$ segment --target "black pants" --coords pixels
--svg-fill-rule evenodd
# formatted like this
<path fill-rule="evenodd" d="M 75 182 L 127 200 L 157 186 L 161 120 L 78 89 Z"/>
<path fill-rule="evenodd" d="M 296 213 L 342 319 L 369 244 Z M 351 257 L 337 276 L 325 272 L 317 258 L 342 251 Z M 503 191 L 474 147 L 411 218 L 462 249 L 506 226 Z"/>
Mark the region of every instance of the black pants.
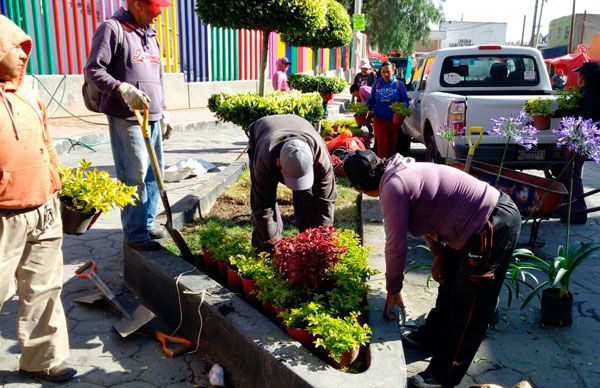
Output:
<path fill-rule="evenodd" d="M 508 264 L 519 235 L 521 223 L 519 211 L 508 195 L 502 194 L 483 231 L 472 236 L 463 250 L 445 249 L 442 267 L 443 284 L 440 285 L 435 307 L 429 313 L 425 324 L 419 328 L 418 337 L 434 351 L 430 364 L 423 374 L 428 377 L 434 377 L 441 380 L 443 385 L 451 387 L 459 384 L 469 367 L 483 339 L 496 306 L 497 300 L 505 277 Z"/>

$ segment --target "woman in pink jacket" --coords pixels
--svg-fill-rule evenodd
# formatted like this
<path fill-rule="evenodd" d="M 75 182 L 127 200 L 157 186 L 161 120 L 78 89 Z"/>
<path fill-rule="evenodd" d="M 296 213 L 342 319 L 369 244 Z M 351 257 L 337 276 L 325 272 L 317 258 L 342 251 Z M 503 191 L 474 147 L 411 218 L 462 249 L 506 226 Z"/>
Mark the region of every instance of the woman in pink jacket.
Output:
<path fill-rule="evenodd" d="M 289 92 L 290 90 L 287 80 L 287 69 L 291 63 L 286 56 L 281 58 L 277 59 L 276 64 L 276 71 L 273 75 L 272 79 L 273 89 L 276 91 L 284 91 Z"/>

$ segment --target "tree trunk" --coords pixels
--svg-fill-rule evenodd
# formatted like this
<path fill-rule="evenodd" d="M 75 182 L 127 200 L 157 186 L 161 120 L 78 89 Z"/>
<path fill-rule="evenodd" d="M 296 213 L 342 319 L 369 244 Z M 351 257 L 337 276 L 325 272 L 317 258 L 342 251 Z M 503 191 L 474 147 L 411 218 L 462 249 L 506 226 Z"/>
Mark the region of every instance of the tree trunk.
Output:
<path fill-rule="evenodd" d="M 313 69 L 314 75 L 318 75 L 320 72 L 320 67 L 317 59 L 318 57 L 319 49 L 318 47 L 314 47 L 312 48 L 313 52 L 313 57 L 312 55 L 313 63 Z"/>
<path fill-rule="evenodd" d="M 269 38 L 271 31 L 262 31 L 263 35 L 262 43 L 261 62 L 259 73 L 259 96 L 264 96 L 265 92 L 266 72 L 267 61 L 268 53 L 268 48 Z"/>

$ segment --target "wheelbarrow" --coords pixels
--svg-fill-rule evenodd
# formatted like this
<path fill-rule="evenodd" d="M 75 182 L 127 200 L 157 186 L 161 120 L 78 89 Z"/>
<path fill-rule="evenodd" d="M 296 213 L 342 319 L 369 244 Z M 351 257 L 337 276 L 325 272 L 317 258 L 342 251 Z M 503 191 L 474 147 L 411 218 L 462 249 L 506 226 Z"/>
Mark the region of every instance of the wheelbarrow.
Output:
<path fill-rule="evenodd" d="M 552 217 L 557 207 L 568 198 L 568 191 L 562 183 L 549 179 L 506 168 L 502 168 L 498 179 L 499 166 L 473 161 L 468 173 L 473 176 L 495 187 L 500 191 L 510 196 L 517 206 L 521 215 L 533 221 L 529 240 L 526 245 L 534 248 L 536 246 L 539 224 L 544 219 L 548 219 Z M 447 164 L 460 169 L 464 169 L 465 164 L 464 160 L 455 160 L 449 159 Z"/>

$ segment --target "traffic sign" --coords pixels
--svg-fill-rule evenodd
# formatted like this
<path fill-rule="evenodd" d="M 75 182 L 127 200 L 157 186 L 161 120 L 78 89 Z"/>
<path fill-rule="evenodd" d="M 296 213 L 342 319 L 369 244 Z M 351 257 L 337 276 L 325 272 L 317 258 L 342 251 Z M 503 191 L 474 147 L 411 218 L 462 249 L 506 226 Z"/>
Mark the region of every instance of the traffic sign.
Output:
<path fill-rule="evenodd" d="M 353 17 L 353 27 L 354 31 L 364 31 L 365 29 L 365 15 L 363 14 L 354 14 Z"/>

